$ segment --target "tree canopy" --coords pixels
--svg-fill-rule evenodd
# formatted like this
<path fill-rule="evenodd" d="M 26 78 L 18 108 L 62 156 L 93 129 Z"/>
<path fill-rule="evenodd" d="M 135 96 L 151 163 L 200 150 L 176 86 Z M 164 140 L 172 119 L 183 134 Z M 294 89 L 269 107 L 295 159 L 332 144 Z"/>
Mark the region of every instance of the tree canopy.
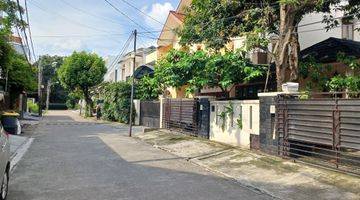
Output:
<path fill-rule="evenodd" d="M 60 56 L 56 56 L 44 55 L 39 58 L 39 60 L 34 64 L 38 66 L 40 63 L 43 69 L 43 77 L 42 84 L 46 86 L 46 87 L 50 80 L 50 82 L 52 90 L 50 98 L 50 102 L 55 103 L 65 103 L 67 99 L 68 93 L 61 84 L 57 75 L 57 71 L 63 63 L 64 58 Z"/>
<path fill-rule="evenodd" d="M 187 93 L 193 93 L 207 86 L 212 88 L 219 87 L 223 92 L 226 97 L 229 91 L 229 87 L 235 84 L 249 82 L 264 75 L 265 68 L 261 66 L 252 65 L 243 52 L 226 52 L 225 54 L 217 53 L 213 53 L 211 54 L 204 51 L 198 51 L 191 53 L 179 50 L 171 50 L 157 65 L 155 69 L 155 77 L 162 86 L 163 88 L 170 87 L 178 88 L 184 85 L 188 86 Z"/>
<path fill-rule="evenodd" d="M 64 62 L 61 67 L 57 71 L 59 79 L 63 87 L 71 91 L 78 89 L 82 91 L 86 102 L 89 109 L 91 109 L 92 104 L 92 100 L 90 94 L 90 88 L 95 86 L 101 83 L 106 72 L 105 63 L 102 58 L 97 55 L 92 53 L 88 53 L 83 51 L 84 52 L 75 52 L 69 57 L 65 58 Z M 91 114 L 91 112 L 87 114 Z"/>
<path fill-rule="evenodd" d="M 12 57 L 10 62 L 11 66 L 11 67 L 8 72 L 8 84 L 10 88 L 11 88 L 13 92 L 18 91 L 16 92 L 29 91 L 36 91 L 37 86 L 36 75 L 37 69 L 30 65 L 29 64 L 23 56 L 15 53 Z"/>
<path fill-rule="evenodd" d="M 356 0 L 347 0 L 348 4 L 343 4 L 341 0 L 309 0 L 305 1 L 297 0 L 228 0 L 224 1 L 220 0 L 193 0 L 191 5 L 186 12 L 186 16 L 183 28 L 179 32 L 181 40 L 181 44 L 186 45 L 197 43 L 203 43 L 210 49 L 218 50 L 225 47 L 232 37 L 246 36 L 245 46 L 248 50 L 259 49 L 267 51 L 271 56 L 276 65 L 276 69 L 278 89 L 284 81 L 293 81 L 298 79 L 298 58 L 300 46 L 298 38 L 298 26 L 300 22 L 306 14 L 314 12 L 323 12 L 324 16 L 323 23 L 326 29 L 330 29 L 339 25 L 342 19 L 336 18 L 332 15 L 331 10 L 343 11 L 348 21 L 354 18 L 360 18 L 360 1 Z M 270 41 L 276 35 L 276 44 L 271 51 L 268 48 Z M 285 72 L 288 68 L 291 72 L 290 77 L 285 77 Z"/>

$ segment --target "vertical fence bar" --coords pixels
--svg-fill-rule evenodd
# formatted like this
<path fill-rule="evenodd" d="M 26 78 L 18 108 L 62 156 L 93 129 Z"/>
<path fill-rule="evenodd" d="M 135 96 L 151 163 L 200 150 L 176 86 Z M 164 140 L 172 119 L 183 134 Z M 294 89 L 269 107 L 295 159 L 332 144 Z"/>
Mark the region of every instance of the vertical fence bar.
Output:
<path fill-rule="evenodd" d="M 182 103 L 182 99 L 180 99 L 179 107 L 180 105 L 179 110 L 179 128 L 183 128 L 182 125 L 182 114 L 183 110 Z"/>

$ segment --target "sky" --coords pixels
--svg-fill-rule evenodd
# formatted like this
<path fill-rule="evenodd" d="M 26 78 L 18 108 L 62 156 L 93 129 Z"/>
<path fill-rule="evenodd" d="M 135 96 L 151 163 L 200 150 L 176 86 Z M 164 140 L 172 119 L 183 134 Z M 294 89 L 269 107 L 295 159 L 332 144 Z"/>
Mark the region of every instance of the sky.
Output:
<path fill-rule="evenodd" d="M 118 12 L 103 0 L 27 0 L 30 25 L 36 56 L 48 54 L 65 56 L 70 54 L 74 51 L 83 51 L 94 52 L 104 57 L 119 54 L 125 42 L 131 33 L 135 28 L 140 32 L 149 31 L 161 31 L 162 25 L 154 20 L 126 4 L 121 0 L 107 0 L 143 27 L 143 29 Z M 158 21 L 164 23 L 168 15 L 169 10 L 175 10 L 180 0 L 126 0 L 142 11 Z M 150 38 L 158 38 L 159 32 L 150 34 L 139 34 L 138 45 L 142 47 L 148 46 L 156 44 L 156 40 Z M 24 6 L 24 0 L 20 1 Z"/>

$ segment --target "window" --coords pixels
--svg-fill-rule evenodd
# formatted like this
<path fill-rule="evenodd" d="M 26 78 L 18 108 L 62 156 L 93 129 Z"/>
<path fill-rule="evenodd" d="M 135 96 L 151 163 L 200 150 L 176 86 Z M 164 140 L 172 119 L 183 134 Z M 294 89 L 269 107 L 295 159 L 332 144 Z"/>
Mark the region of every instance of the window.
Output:
<path fill-rule="evenodd" d="M 348 20 L 347 21 L 343 20 L 342 23 L 342 37 L 343 39 L 352 40 L 354 39 L 354 23 Z"/>
<path fill-rule="evenodd" d="M 118 69 L 116 69 L 115 72 L 115 82 L 118 82 Z"/>
<path fill-rule="evenodd" d="M 125 79 L 125 68 L 123 68 L 121 74 L 121 80 L 124 81 Z"/>

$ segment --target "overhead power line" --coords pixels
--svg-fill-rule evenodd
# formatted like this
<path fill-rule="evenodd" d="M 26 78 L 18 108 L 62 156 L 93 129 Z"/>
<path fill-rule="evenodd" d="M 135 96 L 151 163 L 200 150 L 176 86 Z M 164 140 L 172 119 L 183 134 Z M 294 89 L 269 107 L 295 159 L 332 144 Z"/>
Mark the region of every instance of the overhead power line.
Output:
<path fill-rule="evenodd" d="M 160 25 L 167 26 L 162 22 L 161 22 L 155 18 L 148 14 L 143 11 L 137 7 L 126 0 L 120 0 L 123 2 L 136 10 L 140 13 L 149 18 L 150 19 L 151 19 L 156 22 L 160 24 Z"/>
<path fill-rule="evenodd" d="M 21 40 L 21 43 L 20 44 L 24 54 L 26 60 L 29 65 L 31 65 L 25 49 L 23 42 L 23 40 L 20 33 L 19 28 L 20 27 L 16 26 L 16 31 Z"/>
<path fill-rule="evenodd" d="M 226 20 L 235 19 L 243 16 L 242 14 L 238 14 L 236 15 L 227 17 L 216 19 L 210 22 L 210 21 L 206 23 L 202 26 L 202 29 L 204 29 L 208 26 L 209 26 L 211 22 L 221 21 Z M 175 28 L 169 28 L 171 29 L 167 29 L 150 31 L 139 32 L 139 34 L 146 33 L 154 33 L 171 31 L 175 31 L 177 29 Z M 323 23 L 323 20 L 319 21 L 317 21 L 308 23 L 295 26 L 296 28 L 304 27 L 321 23 Z M 337 20 L 350 17 L 356 16 L 356 14 L 349 14 L 351 15 L 346 15 L 338 17 L 335 17 L 334 20 Z M 279 5 L 280 4 L 270 4 L 270 7 L 278 7 Z M 252 10 L 254 9 L 247 9 L 249 10 L 244 10 L 243 12 Z M 251 4 L 258 4 L 256 3 L 248 3 Z M 265 9 L 263 8 L 256 8 L 259 9 Z M 326 29 L 325 27 L 324 29 Z"/>
<path fill-rule="evenodd" d="M 115 58 L 108 68 L 108 70 L 111 70 L 120 60 L 121 59 L 128 48 L 132 39 L 133 39 L 133 33 L 131 33 L 131 34 L 128 38 L 126 42 L 124 44 L 119 53 Z"/>
<path fill-rule="evenodd" d="M 101 15 L 96 14 L 92 12 L 89 12 L 83 9 L 77 7 L 64 0 L 59 0 L 62 2 L 73 9 L 78 11 L 89 16 L 91 16 L 98 19 L 100 18 L 107 22 L 108 22 L 118 25 L 124 25 L 126 24 L 122 24 L 115 20 L 111 18 L 106 17 Z"/>
<path fill-rule="evenodd" d="M 25 25 L 22 25 L 22 27 L 20 27 L 20 31 L 22 31 L 24 35 L 26 44 L 27 48 L 28 46 L 29 52 L 28 51 L 29 55 L 28 63 L 30 59 L 31 61 L 31 55 L 30 48 L 27 35 L 25 27 Z M 18 10 L 20 17 L 21 22 L 24 22 L 22 14 L 22 11 L 21 6 L 19 0 L 17 0 L 17 4 Z M 21 37 L 20 34 L 19 36 Z M 26 53 L 25 54 L 26 56 Z"/>
<path fill-rule="evenodd" d="M 119 13 L 125 17 L 133 23 L 145 31 L 148 31 L 148 29 L 142 25 L 137 22 L 137 21 L 133 19 L 128 15 L 115 6 L 115 5 L 108 0 L 103 0 Z"/>
<path fill-rule="evenodd" d="M 34 62 L 36 59 L 36 54 L 34 49 L 34 45 L 32 37 L 32 34 L 30 26 L 29 13 L 27 4 L 27 0 L 25 0 L 25 8 L 26 16 L 28 27 L 29 35 L 30 39 L 31 47 L 33 54 Z"/>
<path fill-rule="evenodd" d="M 129 33 L 121 33 L 117 34 L 113 33 L 115 34 L 73 34 L 65 35 L 67 34 L 51 35 L 35 35 L 32 37 L 43 38 L 64 38 L 69 37 L 67 38 L 76 37 L 110 37 L 126 35 L 131 34 Z"/>
<path fill-rule="evenodd" d="M 53 10 L 50 11 L 40 6 L 39 5 L 36 1 L 33 0 L 29 2 L 39 9 L 46 13 L 50 15 L 55 15 L 63 19 L 64 19 L 69 22 L 86 28 L 100 32 L 112 33 L 114 33 L 106 30 L 100 29 L 99 29 L 95 27 L 89 26 L 87 25 L 74 20 L 75 19 L 71 19 L 58 13 L 53 11 Z"/>

